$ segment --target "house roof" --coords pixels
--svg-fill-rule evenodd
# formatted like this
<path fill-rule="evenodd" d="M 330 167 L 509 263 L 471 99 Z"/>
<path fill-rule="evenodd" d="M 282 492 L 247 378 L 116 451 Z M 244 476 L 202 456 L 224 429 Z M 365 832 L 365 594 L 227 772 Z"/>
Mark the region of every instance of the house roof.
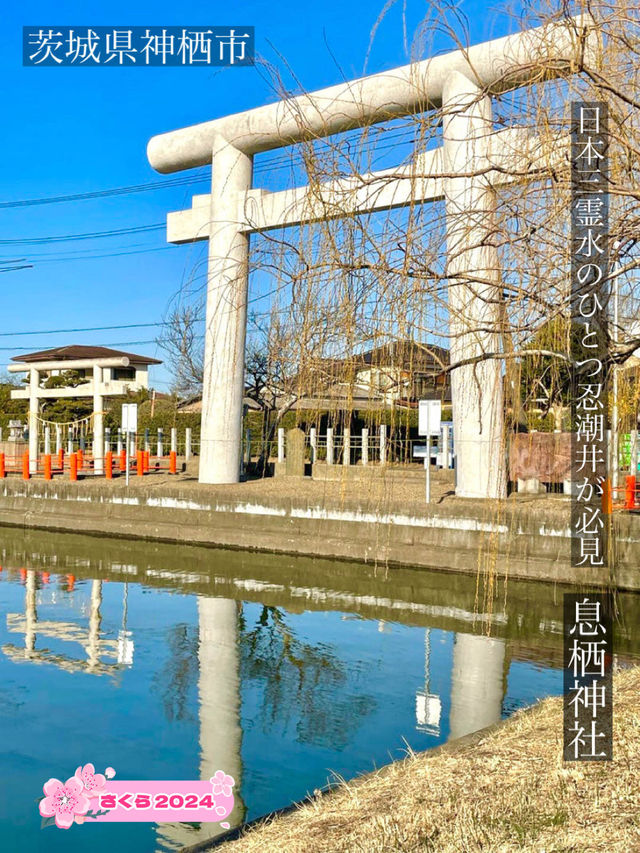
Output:
<path fill-rule="evenodd" d="M 178 404 L 177 409 L 178 413 L 184 414 L 197 413 L 202 413 L 202 395 L 197 395 L 184 400 Z M 258 402 L 246 396 L 243 399 L 243 405 L 246 405 L 249 409 L 256 410 L 262 409 Z"/>
<path fill-rule="evenodd" d="M 364 352 L 355 353 L 345 358 L 318 358 L 310 359 L 304 374 L 295 374 L 288 379 L 290 385 L 300 382 L 310 393 L 312 388 L 326 387 L 328 383 L 340 382 L 353 377 L 360 371 L 369 368 L 376 368 L 380 370 L 400 370 L 413 375 L 425 374 L 429 376 L 441 375 L 450 362 L 449 350 L 433 345 L 420 344 L 409 340 L 397 340 L 379 346 Z"/>
<path fill-rule="evenodd" d="M 437 369 L 441 370 L 449 364 L 449 351 L 444 348 L 430 344 L 422 344 L 409 340 L 397 340 L 382 345 L 353 357 L 356 363 L 379 366 L 388 366 L 389 364 L 406 369 L 416 371 Z"/>
<path fill-rule="evenodd" d="M 371 366 L 381 368 L 391 368 L 404 370 L 413 373 L 440 373 L 450 362 L 449 351 L 439 346 L 422 344 L 407 340 L 396 340 L 360 353 L 355 353 L 345 358 L 324 358 L 314 359 L 310 365 L 311 369 L 327 376 L 336 377 Z"/>
<path fill-rule="evenodd" d="M 62 361 L 67 360 L 109 358 L 127 357 L 132 364 L 161 364 L 163 361 L 146 356 L 99 346 L 69 345 L 12 357 L 12 361 L 28 363 L 43 361 Z"/>

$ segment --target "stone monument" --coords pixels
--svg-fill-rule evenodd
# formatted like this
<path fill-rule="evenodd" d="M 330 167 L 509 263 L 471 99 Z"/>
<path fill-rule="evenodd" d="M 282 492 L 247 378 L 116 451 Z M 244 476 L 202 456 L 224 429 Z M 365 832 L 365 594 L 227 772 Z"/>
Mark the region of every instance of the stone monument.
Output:
<path fill-rule="evenodd" d="M 304 477 L 305 472 L 305 434 L 300 428 L 294 428 L 287 431 L 286 440 L 285 475 L 290 476 Z"/>
<path fill-rule="evenodd" d="M 0 441 L 0 452 L 5 454 L 7 464 L 12 465 L 19 464 L 23 454 L 28 448 L 28 444 L 25 438 L 25 426 L 21 420 L 11 419 L 8 424 L 9 433 L 8 440 L 4 441 Z"/>

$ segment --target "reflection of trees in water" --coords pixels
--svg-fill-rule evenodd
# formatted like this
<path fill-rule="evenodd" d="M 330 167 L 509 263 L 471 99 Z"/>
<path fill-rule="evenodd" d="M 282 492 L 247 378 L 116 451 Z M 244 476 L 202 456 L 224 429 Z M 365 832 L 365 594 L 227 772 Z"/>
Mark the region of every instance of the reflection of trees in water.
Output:
<path fill-rule="evenodd" d="M 167 638 L 168 654 L 166 664 L 156 677 L 152 690 L 160 694 L 166 718 L 169 722 L 180 721 L 192 721 L 197 719 L 195 712 L 197 700 L 192 693 L 197 684 L 199 671 L 198 658 L 198 628 L 180 622 L 167 630 Z"/>
<path fill-rule="evenodd" d="M 346 664 L 337 657 L 333 647 L 323 643 L 312 645 L 298 639 L 279 608 L 264 605 L 254 627 L 248 627 L 244 615 L 240 616 L 241 640 L 241 681 L 254 680 L 264 684 L 262 724 L 264 732 L 268 732 L 278 725 L 286 729 L 297 716 L 296 729 L 298 741 L 338 749 L 345 747 L 358 727 L 361 719 L 375 709 L 376 703 L 372 696 L 364 694 L 354 695 L 340 688 L 348 688 L 349 672 Z"/>

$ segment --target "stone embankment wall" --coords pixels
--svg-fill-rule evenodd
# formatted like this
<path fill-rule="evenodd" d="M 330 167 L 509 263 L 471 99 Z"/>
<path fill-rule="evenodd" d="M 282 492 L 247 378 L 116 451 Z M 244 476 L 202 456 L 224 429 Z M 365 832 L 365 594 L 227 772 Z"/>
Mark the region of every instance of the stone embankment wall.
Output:
<path fill-rule="evenodd" d="M 607 584 L 611 578 L 601 570 L 569 567 L 570 536 L 567 500 L 495 503 L 457 500 L 422 507 L 387 504 L 379 509 L 359 500 L 320 500 L 312 496 L 258 496 L 242 486 L 202 487 L 197 484 L 136 485 L 128 490 L 105 481 L 80 483 L 7 480 L 0 487 L 0 525 L 172 542 L 251 549 L 329 557 L 469 573 L 494 570 L 512 577 L 569 583 Z M 615 516 L 616 569 L 611 580 L 622 589 L 640 589 L 640 516 L 627 514 Z"/>

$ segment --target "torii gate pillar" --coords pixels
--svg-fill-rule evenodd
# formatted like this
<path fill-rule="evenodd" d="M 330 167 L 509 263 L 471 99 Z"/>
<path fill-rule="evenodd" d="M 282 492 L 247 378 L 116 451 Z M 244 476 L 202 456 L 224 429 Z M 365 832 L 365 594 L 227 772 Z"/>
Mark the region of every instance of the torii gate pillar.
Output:
<path fill-rule="evenodd" d="M 450 359 L 452 364 L 474 358 L 479 359 L 454 369 L 451 373 L 454 441 L 457 477 L 456 494 L 463 497 L 484 498 L 500 498 L 506 496 L 503 423 L 503 391 L 501 363 L 498 359 L 482 359 L 486 353 L 499 353 L 500 281 L 497 251 L 494 242 L 496 194 L 482 173 L 482 164 L 489 161 L 491 139 L 493 135 L 491 99 L 463 74 L 455 71 L 448 76 L 443 88 L 444 175 L 456 175 L 444 179 L 447 231 L 447 264 L 450 329 Z"/>
<path fill-rule="evenodd" d="M 206 483 L 233 483 L 239 480 L 242 430 L 242 416 L 247 305 L 249 235 L 241 227 L 239 217 L 247 192 L 251 187 L 253 158 L 230 145 L 221 135 L 215 135 L 212 153 L 212 173 L 204 362 L 199 481 Z"/>

